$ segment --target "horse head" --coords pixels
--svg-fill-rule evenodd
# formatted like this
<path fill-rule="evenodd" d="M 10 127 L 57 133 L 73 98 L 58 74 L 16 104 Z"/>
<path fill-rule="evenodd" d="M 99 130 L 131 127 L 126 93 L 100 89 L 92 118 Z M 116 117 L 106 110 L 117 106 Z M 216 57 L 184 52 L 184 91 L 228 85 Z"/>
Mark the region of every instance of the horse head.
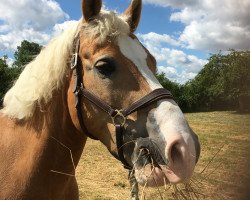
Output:
<path fill-rule="evenodd" d="M 137 38 L 134 33 L 139 23 L 141 14 L 142 4 L 141 0 L 133 0 L 128 8 L 122 15 L 102 10 L 102 0 L 82 0 L 83 17 L 79 34 L 76 39 L 75 46 L 75 53 L 73 57 L 72 66 L 73 71 L 68 92 L 68 104 L 70 115 L 75 126 L 78 130 L 101 141 L 108 149 L 114 155 L 127 167 L 135 171 L 135 176 L 138 182 L 150 186 L 163 185 L 165 181 L 176 183 L 188 180 L 192 174 L 200 153 L 200 147 L 197 135 L 191 130 L 181 110 L 172 97 L 171 93 L 164 89 L 162 87 L 155 77 L 156 69 L 156 60 Z M 77 111 L 75 107 L 75 99 L 77 103 Z M 74 91 L 75 96 L 72 92 L 72 87 Z"/>

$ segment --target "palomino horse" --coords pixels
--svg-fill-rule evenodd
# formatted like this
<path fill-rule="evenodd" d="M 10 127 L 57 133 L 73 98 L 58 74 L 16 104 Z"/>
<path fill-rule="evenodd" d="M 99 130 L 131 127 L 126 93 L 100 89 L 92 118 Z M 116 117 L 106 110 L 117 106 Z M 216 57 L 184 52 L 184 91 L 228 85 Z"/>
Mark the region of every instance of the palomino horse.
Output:
<path fill-rule="evenodd" d="M 31 63 L 27 65 L 14 85 L 6 94 L 0 118 L 0 184 L 0 200 L 41 199 L 70 200 L 79 199 L 77 183 L 74 174 L 74 170 L 78 163 L 88 136 L 100 140 L 117 159 L 121 160 L 125 167 L 131 170 L 137 182 L 150 186 L 161 185 L 167 180 L 172 183 L 176 183 L 188 180 L 191 176 L 199 156 L 200 149 L 198 139 L 189 126 L 177 104 L 173 100 L 171 94 L 160 85 L 154 75 L 156 68 L 156 62 L 154 58 L 142 45 L 133 33 L 136 29 L 140 19 L 142 2 L 138 0 L 133 0 L 129 7 L 123 15 L 119 16 L 115 13 L 101 10 L 102 0 L 82 0 L 83 19 L 66 30 L 63 34 L 51 41 Z"/>

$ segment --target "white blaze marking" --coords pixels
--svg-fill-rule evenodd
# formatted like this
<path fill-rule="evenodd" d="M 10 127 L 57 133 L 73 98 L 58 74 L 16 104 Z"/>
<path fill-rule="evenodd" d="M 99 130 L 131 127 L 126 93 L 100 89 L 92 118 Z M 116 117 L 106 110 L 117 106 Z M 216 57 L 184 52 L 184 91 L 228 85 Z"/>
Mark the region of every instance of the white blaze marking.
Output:
<path fill-rule="evenodd" d="M 185 142 L 187 143 L 190 138 L 190 132 L 189 127 L 183 114 L 178 105 L 176 103 L 175 105 L 169 102 L 170 101 L 162 101 L 158 102 L 158 106 L 151 117 L 155 118 L 159 129 L 161 133 L 164 133 L 165 140 L 167 141 L 169 137 L 174 137 L 175 134 L 181 135 Z M 150 123 L 146 124 L 150 126 Z"/>
<path fill-rule="evenodd" d="M 121 35 L 118 39 L 118 44 L 123 55 L 133 62 L 140 72 L 144 78 L 145 78 L 151 89 L 152 90 L 154 90 L 158 88 L 162 88 L 161 84 L 158 81 L 154 75 L 149 68 L 147 64 L 147 54 L 145 50 L 142 46 L 137 39 L 133 39 L 130 37 L 125 35 Z"/>
<path fill-rule="evenodd" d="M 181 135 L 184 140 L 189 147 L 191 153 L 195 155 L 194 142 L 190 135 L 190 131 L 184 116 L 182 112 L 178 106 L 173 100 L 169 99 L 170 100 L 159 101 L 157 108 L 150 111 L 147 121 L 147 128 L 149 135 L 152 139 L 156 140 L 158 145 L 161 150 L 165 153 L 166 142 L 168 142 L 171 138 L 176 136 Z M 121 35 L 118 39 L 118 44 L 121 51 L 123 55 L 133 62 L 147 82 L 152 91 L 158 88 L 162 88 L 161 84 L 158 81 L 147 65 L 147 53 L 138 40 L 125 35 Z"/>
<path fill-rule="evenodd" d="M 171 155 L 171 149 L 172 145 L 178 144 L 179 150 L 182 154 L 178 162 L 173 163 L 171 160 L 171 165 L 173 165 L 174 169 L 180 170 L 179 167 L 183 167 L 182 172 L 183 178 L 189 177 L 193 170 L 195 163 L 195 158 L 196 154 L 194 144 L 189 127 L 182 112 L 177 104 L 172 99 L 165 100 L 159 101 L 157 107 L 151 110 L 148 115 L 146 125 L 147 130 L 149 137 L 155 141 L 162 155 L 164 155 L 165 162 L 167 163 L 168 155 Z M 143 47 L 137 39 L 133 39 L 126 35 L 120 35 L 118 38 L 118 43 L 121 53 L 127 58 L 132 61 L 149 85 L 152 91 L 162 87 L 154 75 L 150 70 L 147 64 L 147 53 Z M 143 182 L 145 175 L 140 172 L 138 176 L 137 169 L 135 169 L 136 173 L 136 179 Z M 179 173 L 175 175 L 173 170 L 171 177 L 170 175 L 171 180 L 178 180 L 182 177 L 178 177 Z M 172 159 L 170 157 L 169 161 Z"/>

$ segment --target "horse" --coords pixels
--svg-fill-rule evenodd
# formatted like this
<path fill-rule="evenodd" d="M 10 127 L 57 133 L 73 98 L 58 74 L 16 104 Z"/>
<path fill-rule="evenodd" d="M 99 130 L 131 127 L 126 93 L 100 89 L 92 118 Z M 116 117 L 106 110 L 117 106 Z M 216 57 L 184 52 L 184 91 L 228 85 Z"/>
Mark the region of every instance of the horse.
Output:
<path fill-rule="evenodd" d="M 60 35 L 51 40 L 48 44 L 33 61 L 26 65 L 19 77 L 4 97 L 4 102 L 0 114 L 0 183 L 0 199 L 5 200 L 43 200 L 47 199 L 56 200 L 74 200 L 79 199 L 78 188 L 75 176 L 75 169 L 81 157 L 87 138 L 97 139 L 129 170 L 139 184 L 150 186 L 163 185 L 166 181 L 173 184 L 189 180 L 192 175 L 200 153 L 200 147 L 198 137 L 192 130 L 170 92 L 162 87 L 155 76 L 156 70 L 156 60 L 144 46 L 140 43 L 135 34 L 140 20 L 142 5 L 142 0 L 132 0 L 129 6 L 124 13 L 119 15 L 115 12 L 102 9 L 102 0 L 82 0 L 82 10 L 83 16 L 78 22 L 74 23 Z"/>

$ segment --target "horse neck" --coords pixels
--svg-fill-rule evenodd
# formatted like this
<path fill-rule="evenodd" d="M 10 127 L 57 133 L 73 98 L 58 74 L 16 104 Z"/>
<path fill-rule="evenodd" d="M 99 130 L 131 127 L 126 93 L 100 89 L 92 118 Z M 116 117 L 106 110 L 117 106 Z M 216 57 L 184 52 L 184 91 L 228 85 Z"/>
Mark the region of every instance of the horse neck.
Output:
<path fill-rule="evenodd" d="M 5 184 L 4 190 L 1 189 L 0 195 L 0 199 L 6 199 L 6 197 L 14 196 L 10 199 L 19 199 L 18 195 L 26 194 L 31 196 L 38 192 L 42 195 L 49 195 L 49 189 L 57 187 L 62 187 L 66 184 L 69 177 L 67 174 L 74 175 L 75 169 L 79 161 L 86 139 L 87 138 L 80 134 L 73 124 L 68 111 L 67 104 L 67 94 L 65 88 L 54 93 L 52 100 L 43 110 L 37 109 L 34 113 L 33 117 L 28 121 L 16 122 L 0 115 L 0 124 L 1 128 L 0 133 L 0 178 Z M 55 190 L 52 191 L 61 191 L 61 189 Z M 44 187 L 40 187 L 41 183 Z M 47 197 L 43 199 L 48 199 Z"/>
<path fill-rule="evenodd" d="M 60 162 L 64 162 L 65 167 L 65 163 L 64 159 L 69 159 L 66 161 L 72 168 L 72 165 L 76 166 L 78 163 L 82 153 L 82 151 L 86 141 L 86 137 L 76 129 L 73 123 L 68 110 L 67 95 L 67 89 L 64 88 L 56 92 L 55 93 L 48 107 L 48 112 L 39 112 L 43 115 L 44 121 L 44 127 L 42 128 L 46 130 L 47 139 L 48 137 L 46 147 L 47 151 L 52 154 L 48 157 L 53 157 L 55 162 L 58 161 L 58 163 L 54 163 L 55 167 L 58 165 L 60 166 Z M 72 163 L 74 160 L 74 164 Z"/>
<path fill-rule="evenodd" d="M 41 158 L 36 167 L 41 171 L 48 175 L 48 177 L 53 177 L 53 173 L 61 174 L 63 176 L 69 174 L 74 175 L 76 167 L 79 161 L 86 141 L 86 137 L 76 129 L 72 122 L 68 109 L 67 96 L 67 87 L 63 87 L 63 88 L 55 92 L 50 102 L 44 108 L 36 110 L 32 119 L 32 121 L 28 122 L 28 126 L 30 126 L 32 130 L 35 130 L 37 135 L 41 138 L 39 143 L 37 144 L 41 146 L 39 152 Z"/>

